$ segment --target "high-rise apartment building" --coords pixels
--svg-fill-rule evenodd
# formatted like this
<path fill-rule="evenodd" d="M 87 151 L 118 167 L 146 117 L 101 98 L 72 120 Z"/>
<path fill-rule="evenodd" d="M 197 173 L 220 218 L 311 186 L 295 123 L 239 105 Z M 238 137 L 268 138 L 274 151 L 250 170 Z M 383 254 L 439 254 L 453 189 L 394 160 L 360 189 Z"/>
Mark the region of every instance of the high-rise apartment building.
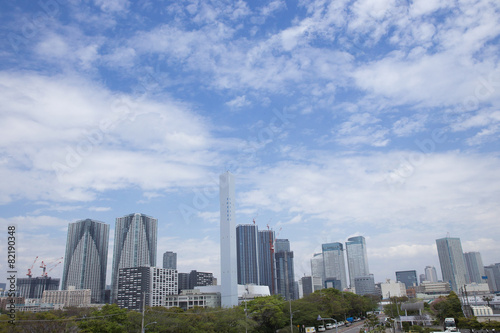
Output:
<path fill-rule="evenodd" d="M 349 275 L 350 286 L 354 288 L 354 279 L 359 276 L 369 276 L 369 270 L 366 245 L 365 240 L 363 236 L 350 237 L 346 243 L 347 260 Z"/>
<path fill-rule="evenodd" d="M 146 306 L 166 306 L 166 296 L 171 295 L 176 295 L 178 290 L 177 270 L 146 266 L 141 267 L 131 267 L 119 269 L 117 303 L 119 307 L 138 311 L 143 309 L 143 300 Z"/>
<path fill-rule="evenodd" d="M 259 259 L 259 277 L 260 285 L 268 286 L 271 294 L 275 294 L 276 292 L 275 279 L 276 277 L 275 264 L 274 248 L 275 236 L 273 230 L 258 231 L 259 241 L 258 240 Z"/>
<path fill-rule="evenodd" d="M 275 247 L 276 251 L 275 255 L 276 261 L 277 289 L 277 293 L 283 296 L 287 300 L 296 298 L 295 295 L 294 276 L 293 251 L 290 251 L 290 242 L 286 239 L 276 239 Z"/>
<path fill-rule="evenodd" d="M 238 284 L 253 284 L 260 285 L 259 280 L 260 276 L 259 269 L 259 257 L 258 234 L 258 229 L 256 224 L 245 224 L 236 226 L 237 271 L 238 275 Z"/>
<path fill-rule="evenodd" d="M 323 253 L 321 252 L 322 253 L 317 253 L 313 254 L 313 258 L 311 260 L 311 274 L 313 277 L 320 278 L 321 280 L 321 286 L 324 286 L 324 278 L 325 280 Z"/>
<path fill-rule="evenodd" d="M 175 253 L 171 251 L 168 251 L 163 254 L 163 268 L 168 269 L 177 269 L 177 253 Z"/>
<path fill-rule="evenodd" d="M 192 270 L 189 274 L 189 289 L 194 289 L 195 287 L 204 286 L 209 286 L 213 285 L 213 274 L 208 272 L 199 272 L 195 270 Z"/>
<path fill-rule="evenodd" d="M 425 270 L 425 281 L 436 283 L 434 282 L 438 282 L 437 273 L 436 268 L 433 266 L 426 266 L 424 272 Z"/>
<path fill-rule="evenodd" d="M 485 276 L 485 272 L 483 263 L 480 252 L 465 252 L 464 255 L 468 273 L 469 279 L 468 283 L 484 283 L 483 276 Z"/>
<path fill-rule="evenodd" d="M 187 290 L 190 289 L 189 284 L 189 273 L 178 273 L 178 294 L 180 294 L 183 290 Z"/>
<path fill-rule="evenodd" d="M 340 281 L 340 289 L 341 291 L 347 288 L 347 283 L 346 268 L 345 264 L 343 244 L 338 242 L 334 243 L 322 244 L 322 250 L 324 269 L 325 280 L 331 280 L 335 279 Z"/>
<path fill-rule="evenodd" d="M 418 284 L 417 278 L 417 274 L 415 270 L 410 270 L 406 271 L 398 271 L 394 274 L 396 274 L 396 280 L 397 282 L 401 282 L 405 284 L 406 289 L 409 289 L 410 287 L 417 286 Z"/>
<path fill-rule="evenodd" d="M 135 213 L 116 219 L 114 243 L 114 247 L 112 271 L 112 290 L 111 297 L 114 304 L 117 300 L 118 286 L 119 270 L 123 268 L 140 267 L 152 267 L 156 266 L 157 239 L 157 219 L 151 217 L 143 214 Z"/>
<path fill-rule="evenodd" d="M 105 299 L 106 279 L 109 237 L 109 225 L 102 222 L 90 219 L 86 219 L 73 223 L 69 223 L 61 289 L 69 291 L 69 287 L 74 286 L 76 290 L 87 289 L 91 289 L 91 303 L 104 303 Z"/>
<path fill-rule="evenodd" d="M 496 263 L 496 264 L 489 265 L 484 267 L 486 278 L 487 276 L 487 281 L 490 292 L 495 293 L 496 293 L 500 291 L 500 263 Z"/>
<path fill-rule="evenodd" d="M 235 211 L 235 181 L 234 176 L 229 171 L 219 176 L 220 185 L 220 239 L 221 285 L 221 307 L 232 307 L 238 305 L 237 263 Z"/>
<path fill-rule="evenodd" d="M 452 290 L 458 292 L 468 281 L 466 265 L 460 239 L 456 238 L 447 237 L 445 238 L 437 239 L 436 242 L 439 259 L 443 278 L 443 281 L 449 283 Z"/>

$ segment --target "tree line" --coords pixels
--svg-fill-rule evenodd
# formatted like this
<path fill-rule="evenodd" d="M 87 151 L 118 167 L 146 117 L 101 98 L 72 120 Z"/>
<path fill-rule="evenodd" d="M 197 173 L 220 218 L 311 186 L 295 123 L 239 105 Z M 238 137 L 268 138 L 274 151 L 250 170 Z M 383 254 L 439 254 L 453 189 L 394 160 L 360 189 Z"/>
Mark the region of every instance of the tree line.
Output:
<path fill-rule="evenodd" d="M 196 308 L 185 311 L 179 308 L 148 307 L 144 314 L 144 322 L 147 332 L 174 332 L 178 333 L 207 332 L 250 332 L 261 333 L 281 331 L 289 332 L 291 313 L 294 332 L 299 332 L 297 325 L 314 326 L 318 325 L 317 317 L 328 318 L 333 318 L 339 321 L 344 320 L 348 317 L 359 317 L 377 308 L 378 299 L 367 296 L 361 296 L 348 292 L 341 292 L 332 288 L 317 291 L 299 300 L 286 301 L 279 295 L 255 298 L 232 308 Z M 119 308 L 116 304 L 107 304 L 100 309 L 84 308 L 71 308 L 37 313 L 23 312 L 16 312 L 16 321 L 14 325 L 8 323 L 8 316 L 4 314 L 0 315 L 0 333 L 9 332 L 30 332 L 34 333 L 45 332 L 90 332 L 117 333 L 140 332 L 142 323 L 142 313 Z"/>

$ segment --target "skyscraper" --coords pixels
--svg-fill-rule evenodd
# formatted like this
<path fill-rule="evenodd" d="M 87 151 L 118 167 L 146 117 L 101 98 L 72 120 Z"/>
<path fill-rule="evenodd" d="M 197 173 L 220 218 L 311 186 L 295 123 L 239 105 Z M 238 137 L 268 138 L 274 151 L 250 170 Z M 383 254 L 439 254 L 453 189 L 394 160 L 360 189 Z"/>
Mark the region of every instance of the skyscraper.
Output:
<path fill-rule="evenodd" d="M 106 280 L 109 234 L 109 225 L 102 222 L 89 219 L 69 223 L 61 290 L 68 290 L 71 285 L 78 289 L 91 289 L 91 303 L 104 303 L 105 298 Z"/>
<path fill-rule="evenodd" d="M 275 255 L 276 261 L 277 289 L 277 294 L 281 294 L 286 300 L 295 299 L 294 276 L 293 251 L 290 251 L 290 242 L 286 239 L 276 239 L 275 247 L 276 251 Z"/>
<path fill-rule="evenodd" d="M 143 214 L 135 213 L 120 218 L 116 218 L 113 259 L 112 272 L 112 302 L 116 303 L 117 299 L 119 271 L 122 268 L 156 266 L 157 238 L 157 219 L 148 216 Z"/>
<path fill-rule="evenodd" d="M 415 270 L 411 270 L 407 271 L 398 271 L 394 274 L 396 274 L 396 281 L 404 283 L 406 288 L 407 289 L 413 286 L 417 286 L 418 284 L 417 278 L 417 274 Z"/>
<path fill-rule="evenodd" d="M 168 269 L 177 269 L 177 253 L 175 253 L 171 251 L 168 251 L 163 254 L 163 268 Z"/>
<path fill-rule="evenodd" d="M 336 280 L 340 281 L 340 290 L 344 290 L 347 286 L 347 280 L 343 246 L 342 243 L 334 242 L 336 243 L 332 243 L 322 244 L 322 248 L 324 271 L 324 275 L 326 280 Z M 352 286 L 354 287 L 354 283 Z"/>
<path fill-rule="evenodd" d="M 437 239 L 436 242 L 439 259 L 444 283 L 445 282 L 449 282 L 450 286 L 453 291 L 457 292 L 466 284 L 468 280 L 466 267 L 460 239 L 458 238 L 453 238 L 447 237 L 445 238 Z"/>
<path fill-rule="evenodd" d="M 316 253 L 314 254 L 312 259 L 311 260 L 311 274 L 313 277 L 320 278 L 321 280 L 321 286 L 324 286 L 324 281 L 325 277 L 324 270 L 324 265 L 323 254 L 322 252 L 320 253 Z"/>
<path fill-rule="evenodd" d="M 354 288 L 354 279 L 359 276 L 369 276 L 369 268 L 368 263 L 366 246 L 365 239 L 363 236 L 350 237 L 346 243 L 347 260 L 348 264 L 350 286 Z"/>
<path fill-rule="evenodd" d="M 258 231 L 259 239 L 259 277 L 260 285 L 264 285 L 268 286 L 271 294 L 275 294 L 275 279 L 276 275 L 275 268 L 275 261 L 274 250 L 273 245 L 275 241 L 274 231 L 270 230 Z"/>
<path fill-rule="evenodd" d="M 438 282 L 437 274 L 436 269 L 434 266 L 426 266 L 424 272 L 425 270 L 425 275 L 426 281 L 433 282 Z"/>
<path fill-rule="evenodd" d="M 259 285 L 259 258 L 258 235 L 258 230 L 257 225 L 253 224 L 246 224 L 236 226 L 237 259 L 238 284 L 254 284 Z"/>
<path fill-rule="evenodd" d="M 485 282 L 482 277 L 485 276 L 485 272 L 484 267 L 481 256 L 479 252 L 465 252 L 464 255 L 468 273 L 469 279 L 468 283 L 483 283 Z"/>
<path fill-rule="evenodd" d="M 234 176 L 229 171 L 219 176 L 220 184 L 220 241 L 221 275 L 221 307 L 232 307 L 238 305 L 237 263 L 236 239 L 235 218 L 235 181 Z"/>

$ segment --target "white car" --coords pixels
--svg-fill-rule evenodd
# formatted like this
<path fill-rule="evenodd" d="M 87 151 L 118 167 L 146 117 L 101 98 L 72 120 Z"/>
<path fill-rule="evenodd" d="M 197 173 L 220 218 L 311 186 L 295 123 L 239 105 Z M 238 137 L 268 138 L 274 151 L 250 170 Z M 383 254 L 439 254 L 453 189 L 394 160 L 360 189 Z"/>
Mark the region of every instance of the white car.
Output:
<path fill-rule="evenodd" d="M 330 329 L 336 328 L 335 327 L 333 324 L 329 323 L 327 323 L 325 327 L 327 330 Z"/>
<path fill-rule="evenodd" d="M 318 328 L 318 332 L 325 332 L 326 330 L 324 326 L 323 325 L 319 325 Z"/>

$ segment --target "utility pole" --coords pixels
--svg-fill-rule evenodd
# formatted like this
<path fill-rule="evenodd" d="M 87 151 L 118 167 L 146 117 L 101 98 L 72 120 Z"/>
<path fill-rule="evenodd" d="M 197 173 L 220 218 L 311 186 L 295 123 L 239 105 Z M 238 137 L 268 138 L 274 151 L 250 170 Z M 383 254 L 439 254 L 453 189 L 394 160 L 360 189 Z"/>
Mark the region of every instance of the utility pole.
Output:
<path fill-rule="evenodd" d="M 142 317 L 141 328 L 141 332 L 144 333 L 144 325 L 145 309 L 145 304 L 146 292 L 143 292 L 142 309 Z"/>

